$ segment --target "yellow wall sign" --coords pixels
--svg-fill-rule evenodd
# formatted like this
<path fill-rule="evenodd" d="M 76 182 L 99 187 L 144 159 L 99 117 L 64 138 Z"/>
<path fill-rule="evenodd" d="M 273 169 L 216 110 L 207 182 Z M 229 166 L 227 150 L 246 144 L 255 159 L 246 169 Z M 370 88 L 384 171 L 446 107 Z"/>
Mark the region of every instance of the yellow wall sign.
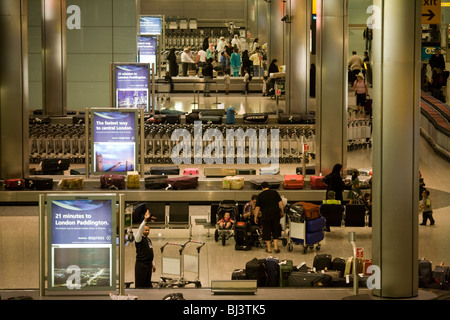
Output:
<path fill-rule="evenodd" d="M 422 0 L 422 16 L 421 20 L 422 24 L 440 24 L 441 22 L 441 0 Z"/>

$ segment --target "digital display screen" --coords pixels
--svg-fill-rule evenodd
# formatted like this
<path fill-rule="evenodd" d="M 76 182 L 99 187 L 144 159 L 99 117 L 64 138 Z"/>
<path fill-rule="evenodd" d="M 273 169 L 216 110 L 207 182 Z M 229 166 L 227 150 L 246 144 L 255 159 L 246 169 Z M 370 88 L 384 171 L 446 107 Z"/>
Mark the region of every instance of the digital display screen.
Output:
<path fill-rule="evenodd" d="M 115 174 L 125 173 L 128 171 L 136 171 L 137 155 L 136 138 L 137 118 L 137 114 L 135 110 L 123 111 L 104 111 L 92 110 L 92 132 L 93 138 L 92 157 L 93 173 L 108 173 Z"/>
<path fill-rule="evenodd" d="M 119 64 L 115 66 L 115 90 L 116 94 L 115 101 L 116 108 L 134 108 L 148 110 L 149 102 L 149 74 L 150 66 L 147 62 L 143 64 L 125 64 L 121 65 Z"/>
<path fill-rule="evenodd" d="M 157 59 L 156 52 L 158 41 L 157 36 L 138 36 L 138 42 L 139 62 L 143 63 L 147 63 L 151 65 L 154 64 L 156 65 Z"/>
<path fill-rule="evenodd" d="M 162 31 L 162 21 L 161 17 L 155 16 L 141 16 L 140 19 L 140 34 L 143 35 L 161 35 Z"/>
<path fill-rule="evenodd" d="M 47 205 L 49 253 L 48 274 L 48 288 L 58 290 L 114 290 L 116 286 L 116 238 L 116 204 L 115 195 L 63 196 L 49 195 Z"/>

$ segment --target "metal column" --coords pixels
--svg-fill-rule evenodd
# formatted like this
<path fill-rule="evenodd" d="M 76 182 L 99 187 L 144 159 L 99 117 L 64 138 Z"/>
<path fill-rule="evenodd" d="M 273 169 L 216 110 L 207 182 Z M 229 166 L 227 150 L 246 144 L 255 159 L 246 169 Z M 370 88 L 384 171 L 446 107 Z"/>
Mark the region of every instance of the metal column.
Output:
<path fill-rule="evenodd" d="M 42 56 L 43 88 L 43 114 L 50 116 L 67 116 L 67 107 L 66 102 L 67 98 L 66 85 L 66 0 L 42 0 Z"/>
<path fill-rule="evenodd" d="M 270 0 L 267 4 L 268 9 L 267 12 L 268 16 L 267 20 L 269 24 L 268 29 L 267 43 L 268 45 L 268 64 L 270 64 L 273 59 L 278 59 L 278 65 L 280 66 L 284 64 L 284 24 L 282 21 L 282 19 L 285 14 L 285 6 L 284 0 Z"/>
<path fill-rule="evenodd" d="M 373 187 L 372 191 L 373 205 L 373 263 L 381 268 L 381 288 L 372 290 L 374 295 L 389 298 L 404 298 L 418 296 L 418 209 L 419 197 L 418 193 L 419 169 L 419 121 L 421 49 L 421 0 L 375 0 L 374 4 L 379 12 L 380 21 L 375 20 L 373 48 L 373 67 L 374 71 L 373 86 Z"/>
<path fill-rule="evenodd" d="M 28 139 L 28 45 L 27 14 L 27 0 L 1 0 L 0 5 L 0 83 L 1 88 L 0 99 L 0 176 L 5 179 L 25 177 L 28 173 L 29 156 Z"/>
<path fill-rule="evenodd" d="M 348 31 L 348 0 L 317 0 L 317 52 L 316 61 L 317 67 L 316 76 L 317 80 L 316 105 L 316 173 L 328 174 L 336 163 L 342 164 L 346 169 L 347 147 L 347 72 Z"/>
<path fill-rule="evenodd" d="M 286 16 L 283 18 L 286 30 L 285 54 L 286 76 L 286 113 L 291 114 L 300 114 L 304 115 L 308 113 L 309 105 L 310 60 L 310 44 L 311 12 L 311 0 L 288 0 L 286 3 Z"/>

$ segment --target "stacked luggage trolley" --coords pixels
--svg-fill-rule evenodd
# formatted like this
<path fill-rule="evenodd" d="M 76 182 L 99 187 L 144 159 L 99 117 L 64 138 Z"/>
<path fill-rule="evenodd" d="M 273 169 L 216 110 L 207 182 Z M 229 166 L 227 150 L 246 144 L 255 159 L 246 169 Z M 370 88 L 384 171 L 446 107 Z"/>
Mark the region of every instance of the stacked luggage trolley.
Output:
<path fill-rule="evenodd" d="M 201 283 L 199 279 L 200 271 L 200 250 L 205 244 L 205 242 L 190 240 L 184 243 L 168 242 L 161 247 L 161 279 L 159 282 L 155 283 L 158 288 L 166 288 L 183 287 L 192 284 L 197 288 L 201 288 Z M 192 275 L 193 280 L 188 280 L 189 275 Z"/>
<path fill-rule="evenodd" d="M 352 151 L 359 150 L 367 148 L 371 148 L 372 144 L 372 123 L 370 119 L 353 119 L 348 122 L 348 129 L 347 150 Z"/>
<path fill-rule="evenodd" d="M 320 251 L 321 246 L 320 242 L 324 239 L 324 232 L 326 225 L 326 219 L 320 215 L 320 206 L 315 204 L 303 202 L 299 202 L 286 206 L 286 217 L 287 241 L 288 251 L 292 251 L 295 244 L 301 244 L 303 247 L 303 253 L 307 254 L 308 248 L 312 250 L 315 244 L 316 251 Z"/>

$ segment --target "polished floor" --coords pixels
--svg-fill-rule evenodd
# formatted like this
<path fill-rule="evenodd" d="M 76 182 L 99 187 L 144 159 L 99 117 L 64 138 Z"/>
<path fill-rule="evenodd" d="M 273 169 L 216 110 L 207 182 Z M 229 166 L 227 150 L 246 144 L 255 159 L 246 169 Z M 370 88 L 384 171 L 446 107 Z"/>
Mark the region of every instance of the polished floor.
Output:
<path fill-rule="evenodd" d="M 214 229 L 196 224 L 196 219 L 206 219 L 209 215 L 209 206 L 192 206 L 190 209 L 193 225 L 191 230 L 152 229 L 150 234 L 155 250 L 156 271 L 152 277 L 157 283 L 162 275 L 163 266 L 160 248 L 168 242 L 184 243 L 189 239 L 205 242 L 197 258 L 195 251 L 185 251 L 199 266 L 199 272 L 190 272 L 185 275 L 187 280 L 199 279 L 203 289 L 183 289 L 186 299 L 222 299 L 212 295 L 208 288 L 213 280 L 231 280 L 232 270 L 245 268 L 245 263 L 254 258 L 264 258 L 269 255 L 261 248 L 254 248 L 249 251 L 234 251 L 234 239 L 229 239 L 224 246 L 214 240 Z M 32 294 L 38 299 L 37 290 L 39 286 L 39 269 L 38 208 L 25 206 L 13 208 L 0 206 L 0 294 L 4 297 L 12 296 L 19 292 Z M 450 265 L 450 181 L 450 164 L 435 153 L 422 137 L 420 143 L 420 161 L 419 168 L 426 184 L 426 188 L 430 190 L 436 224 L 432 226 L 419 226 L 419 257 L 424 257 L 433 262 L 433 267 L 442 262 L 446 265 Z M 364 258 L 372 258 L 372 233 L 369 227 L 352 228 L 348 227 L 334 227 L 327 233 L 319 251 L 310 250 L 304 255 L 302 246 L 295 245 L 291 252 L 284 246 L 280 246 L 281 252 L 273 255 L 277 258 L 293 260 L 295 265 L 306 264 L 312 267 L 314 256 L 318 253 L 327 253 L 335 257 L 349 258 L 352 254 L 352 248 L 348 240 L 348 232 L 356 232 L 356 247 L 363 248 Z M 199 108 L 234 107 L 242 114 L 248 112 L 271 112 L 276 110 L 278 102 L 254 92 L 245 97 L 240 93 L 233 93 L 227 96 L 220 94 L 216 97 L 200 97 Z M 255 298 L 268 300 L 315 299 L 341 299 L 352 294 L 352 287 L 336 290 L 294 291 L 287 289 L 259 290 Z M 371 149 L 348 152 L 348 167 L 369 168 L 372 162 Z M 190 111 L 193 98 L 188 94 L 172 94 L 170 101 L 159 105 L 158 109 L 166 108 Z M 126 292 L 142 299 L 161 299 L 164 295 L 181 289 L 166 289 L 134 290 L 134 284 Z M 135 250 L 133 244 L 128 244 L 125 250 L 125 282 L 134 282 L 134 268 Z M 280 175 L 295 171 L 296 164 L 282 164 Z M 169 245 L 163 256 L 177 256 L 177 247 Z M 354 94 L 349 94 L 349 108 L 354 102 Z M 285 103 L 281 100 L 277 107 L 283 109 Z M 228 296 L 224 299 L 234 300 L 242 298 Z M 314 111 L 314 98 L 310 108 Z M 367 289 L 362 289 L 361 293 L 368 293 Z M 109 299 L 106 295 L 97 299 Z M 419 298 L 424 297 L 422 292 Z"/>

